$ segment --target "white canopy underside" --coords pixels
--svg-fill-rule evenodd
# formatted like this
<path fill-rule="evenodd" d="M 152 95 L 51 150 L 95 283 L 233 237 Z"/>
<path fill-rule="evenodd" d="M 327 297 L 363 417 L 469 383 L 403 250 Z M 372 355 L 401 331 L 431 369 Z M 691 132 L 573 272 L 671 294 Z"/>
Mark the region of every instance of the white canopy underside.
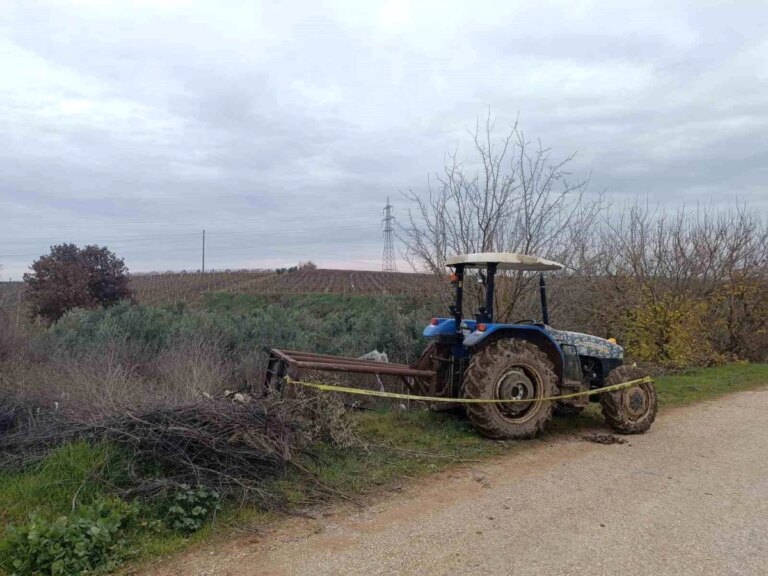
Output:
<path fill-rule="evenodd" d="M 446 261 L 446 266 L 453 266 L 461 264 L 469 268 L 487 268 L 488 263 L 497 263 L 497 270 L 536 271 L 547 271 L 560 270 L 565 267 L 561 264 L 556 262 L 533 256 L 515 253 L 473 253 L 469 254 L 451 256 Z"/>

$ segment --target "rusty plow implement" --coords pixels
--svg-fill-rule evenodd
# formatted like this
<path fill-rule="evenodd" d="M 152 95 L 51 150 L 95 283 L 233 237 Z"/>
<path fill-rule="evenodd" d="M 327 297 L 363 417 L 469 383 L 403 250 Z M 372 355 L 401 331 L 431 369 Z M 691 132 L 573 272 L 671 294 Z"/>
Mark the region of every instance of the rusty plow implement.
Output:
<path fill-rule="evenodd" d="M 282 391 L 286 376 L 298 381 L 307 373 L 326 372 L 364 374 L 379 376 L 393 376 L 399 378 L 411 392 L 418 393 L 433 391 L 436 385 L 436 371 L 432 369 L 432 347 L 428 347 L 416 363 L 411 366 L 365 359 L 272 348 L 265 348 L 268 358 L 264 382 L 265 392 Z"/>

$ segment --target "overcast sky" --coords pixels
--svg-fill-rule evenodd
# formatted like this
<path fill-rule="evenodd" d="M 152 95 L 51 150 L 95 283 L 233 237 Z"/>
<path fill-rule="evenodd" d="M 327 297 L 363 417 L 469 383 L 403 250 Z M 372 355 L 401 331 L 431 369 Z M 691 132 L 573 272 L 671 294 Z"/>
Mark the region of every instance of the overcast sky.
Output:
<path fill-rule="evenodd" d="M 543 140 L 560 157 L 576 151 L 575 172 L 592 175 L 592 188 L 625 200 L 640 196 L 666 205 L 744 201 L 768 213 L 768 5 L 764 2 L 540 2 L 409 2 L 405 0 L 332 2 L 139 1 L 133 2 L 0 0 L 0 261 L 2 278 L 19 278 L 33 258 L 60 241 L 107 244 L 124 257 L 132 271 L 198 268 L 201 229 L 208 229 L 208 267 L 271 267 L 311 259 L 321 266 L 378 269 L 381 265 L 381 210 L 389 195 L 401 219 L 409 206 L 400 191 L 425 189 L 428 175 L 441 167 L 446 150 L 467 148 L 466 131 L 491 107 L 500 129 L 509 128 L 518 114 L 526 134 Z"/>

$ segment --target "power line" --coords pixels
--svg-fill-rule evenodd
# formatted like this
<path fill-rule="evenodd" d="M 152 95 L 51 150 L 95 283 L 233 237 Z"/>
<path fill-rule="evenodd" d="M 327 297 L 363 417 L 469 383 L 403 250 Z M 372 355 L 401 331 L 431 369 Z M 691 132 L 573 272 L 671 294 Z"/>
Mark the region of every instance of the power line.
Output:
<path fill-rule="evenodd" d="M 263 234 L 246 238 L 242 237 L 218 236 L 206 232 L 206 252 L 213 250 L 242 250 L 248 252 L 252 252 L 262 247 L 297 246 L 325 246 L 343 244 L 353 242 L 357 245 L 372 243 L 371 238 L 351 237 L 343 239 L 332 237 L 325 239 L 317 238 L 316 234 L 310 234 L 314 230 L 304 230 L 302 235 L 296 235 L 285 238 L 277 238 L 273 235 Z M 157 248 L 152 250 L 153 255 L 177 251 L 195 251 L 199 254 L 200 246 L 199 241 L 200 237 L 199 233 L 193 238 L 182 241 L 178 239 L 170 241 L 163 241 L 162 237 L 147 241 L 110 243 L 108 247 L 122 251 L 138 249 Z M 0 254 L 0 259 L 7 259 L 42 256 L 48 247 L 42 247 L 37 250 L 24 253 Z M 348 232 L 359 232 L 363 234 L 371 229 L 356 228 L 344 230 Z"/>
<path fill-rule="evenodd" d="M 89 221 L 87 226 L 91 229 L 102 226 L 113 231 L 106 234 L 114 238 L 144 237 L 147 233 L 133 232 L 114 232 L 115 226 L 134 228 L 140 228 L 146 226 L 154 226 L 166 229 L 172 223 L 167 221 L 140 221 L 120 220 L 119 222 L 107 221 Z M 199 224 L 204 224 L 213 229 L 217 226 L 224 226 L 228 231 L 234 222 L 231 218 L 207 219 L 203 222 L 192 219 L 184 220 L 182 225 L 198 229 Z M 37 222 L 34 227 L 38 229 L 49 227 L 60 231 L 72 228 L 78 231 L 83 229 L 84 223 Z M 335 215 L 322 218 L 323 223 L 366 221 L 370 222 L 373 218 L 369 215 L 354 216 L 348 215 Z M 236 222 L 237 226 L 253 226 L 264 227 L 265 223 L 273 222 L 274 218 L 244 219 L 238 218 Z M 29 227 L 20 225 L 7 225 L 2 231 L 18 236 L 28 231 Z M 314 215 L 291 215 L 291 222 L 316 222 L 318 217 Z M 47 241 L 51 236 L 38 237 L 26 236 L 21 241 Z M 185 232 L 183 233 L 165 233 L 169 236 L 198 236 L 200 232 Z M 9 238 L 3 242 L 13 242 L 15 238 Z M 171 222 L 176 225 L 178 220 Z M 129 236 L 121 236 L 125 233 Z"/>
<path fill-rule="evenodd" d="M 318 232 L 326 232 L 330 229 L 325 225 L 312 227 L 301 226 L 287 238 L 280 240 L 279 232 L 284 232 L 285 228 L 262 228 L 257 231 L 225 232 L 218 234 L 206 234 L 206 241 L 209 235 L 215 242 L 215 247 L 221 248 L 234 244 L 239 248 L 246 239 L 260 246 L 286 244 L 284 245 L 311 244 L 317 245 L 331 244 L 336 241 L 334 237 L 323 240 L 318 238 Z M 195 244 L 194 239 L 200 237 L 200 232 L 192 234 L 169 234 L 163 233 L 149 234 L 139 237 L 118 239 L 110 241 L 100 238 L 87 241 L 74 242 L 80 244 L 88 244 L 93 243 L 123 250 L 134 248 L 156 247 L 161 244 L 164 251 L 171 247 L 192 249 Z M 0 258 L 21 258 L 38 256 L 52 244 L 59 244 L 63 241 L 38 241 L 36 242 L 27 242 L 16 248 L 25 252 L 1 253 Z M 340 232 L 367 233 L 370 229 L 357 225 L 330 227 L 336 238 Z M 78 241 L 75 237 L 67 241 Z"/>

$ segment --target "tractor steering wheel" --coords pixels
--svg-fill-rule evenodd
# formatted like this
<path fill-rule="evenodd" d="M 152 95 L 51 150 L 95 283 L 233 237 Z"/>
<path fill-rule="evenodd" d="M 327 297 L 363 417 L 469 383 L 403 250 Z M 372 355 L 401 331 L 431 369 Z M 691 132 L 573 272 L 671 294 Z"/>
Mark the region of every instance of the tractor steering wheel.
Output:
<path fill-rule="evenodd" d="M 537 320 L 533 319 L 520 319 L 522 320 L 517 320 L 512 323 L 514 324 L 537 324 L 538 322 Z"/>

